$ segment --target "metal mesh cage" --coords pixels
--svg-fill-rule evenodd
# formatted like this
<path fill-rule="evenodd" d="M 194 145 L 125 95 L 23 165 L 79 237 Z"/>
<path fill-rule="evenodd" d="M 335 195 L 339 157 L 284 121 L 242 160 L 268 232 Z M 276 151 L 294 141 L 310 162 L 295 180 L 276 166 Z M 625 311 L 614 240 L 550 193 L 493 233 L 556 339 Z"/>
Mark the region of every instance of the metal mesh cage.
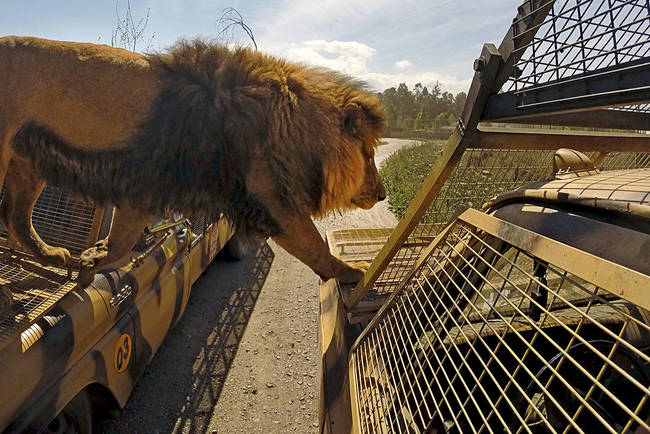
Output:
<path fill-rule="evenodd" d="M 386 298 L 400 282 L 402 277 L 412 269 L 423 247 L 427 246 L 433 239 L 438 230 L 437 226 L 426 224 L 421 224 L 416 227 L 405 242 L 401 245 L 400 254 L 392 261 L 390 269 L 379 278 L 365 296 L 366 301 L 379 301 Z M 349 262 L 367 262 L 372 261 L 380 249 L 387 241 L 392 229 L 388 228 L 377 228 L 375 229 L 346 229 L 331 231 L 327 233 L 329 247 L 333 255 Z"/>
<path fill-rule="evenodd" d="M 210 223 L 206 217 L 189 217 L 191 227 L 192 229 L 192 233 L 198 236 L 203 235 Z"/>
<path fill-rule="evenodd" d="M 416 228 L 420 236 L 434 237 L 449 220 L 458 207 L 465 206 L 477 208 L 494 196 L 541 179 L 550 177 L 554 151 L 539 151 L 496 149 L 483 149 L 473 148 L 466 151 Z M 396 254 L 394 259 L 377 280 L 379 282 L 386 282 L 381 285 L 380 292 L 389 293 L 393 291 L 410 269 L 402 264 L 414 264 L 422 249 L 427 243 L 417 245 L 403 245 Z"/>
<path fill-rule="evenodd" d="M 97 240 L 89 240 L 95 219 L 95 207 L 55 187 L 47 186 L 41 194 L 34 207 L 32 218 L 33 226 L 41 238 L 48 244 L 63 247 L 69 250 L 72 255 L 78 255 Z M 5 226 L 0 223 L 0 236 L 7 238 L 7 232 Z M 5 195 L 4 189 L 0 199 Z"/>
<path fill-rule="evenodd" d="M 551 178 L 555 150 L 493 149 L 470 148 L 465 150 L 459 162 L 453 169 L 439 192 L 417 225 L 412 230 L 407 241 L 400 245 L 392 259 L 379 275 L 365 297 L 366 300 L 389 296 L 398 286 L 408 273 L 426 245 L 445 225 L 459 207 L 479 208 L 493 197 L 529 184 Z M 603 170 L 629 169 L 650 167 L 650 153 L 626 152 L 612 152 L 605 155 L 599 167 Z M 337 232 L 334 236 L 341 245 L 347 245 L 351 243 L 350 237 L 358 236 L 357 244 L 362 245 L 369 242 L 364 233 L 352 231 L 341 239 Z M 372 261 L 376 256 L 367 256 L 354 259 L 346 255 L 341 257 L 347 260 L 361 260 Z M 379 249 L 369 249 L 376 255 Z M 339 256 L 344 252 L 333 251 Z"/>
<path fill-rule="evenodd" d="M 0 344 L 6 339 L 23 330 L 47 312 L 50 308 L 76 285 L 75 274 L 69 275 L 67 270 L 51 267 L 44 267 L 30 257 L 0 246 L 0 291 L 4 292 L 2 296 L 12 295 L 13 302 L 10 306 L 0 308 Z"/>
<path fill-rule="evenodd" d="M 523 54 L 516 64 L 516 73 L 512 83 L 514 90 L 520 91 L 533 88 L 553 82 L 598 71 L 605 71 L 629 65 L 648 57 L 650 53 L 650 21 L 648 17 L 650 9 L 646 0 L 567 0 L 555 2 L 532 42 L 524 48 Z"/>
<path fill-rule="evenodd" d="M 530 433 L 555 432 L 647 432 L 650 413 L 649 313 L 642 306 L 617 297 L 623 292 L 649 288 L 648 275 L 635 282 L 634 271 L 579 252 L 569 251 L 568 246 L 530 233 L 518 227 L 470 209 L 438 237 L 419 268 L 374 319 L 351 351 L 351 386 L 360 432 L 526 432 Z M 603 280 L 603 275 L 615 271 L 619 279 Z"/>
<path fill-rule="evenodd" d="M 616 238 L 598 257 L 474 210 L 495 196 L 551 177 L 555 160 L 564 176 L 575 171 L 553 155 L 559 148 L 572 148 L 588 154 L 601 171 L 649 167 L 647 102 L 650 98 L 650 3 L 644 0 L 526 0 L 499 48 L 487 43 L 474 64 L 476 70 L 460 120 L 403 217 L 357 287 L 342 292 L 348 315 L 369 309 L 367 293 L 389 297 L 350 351 L 350 384 L 356 424 L 362 432 L 641 432 L 650 431 L 650 355 L 647 293 L 650 277 L 602 257 L 625 249 L 625 242 Z M 580 198 L 584 206 L 598 202 L 617 210 L 638 205 L 616 201 L 609 190 Z M 554 130 L 486 126 L 485 121 L 557 126 Z M 576 169 L 596 173 L 584 157 L 575 163 Z M 454 217 L 461 207 L 470 207 L 459 217 Z M 436 237 L 431 245 L 424 241 Z M 625 252 L 622 257 L 637 257 Z"/>
<path fill-rule="evenodd" d="M 650 167 L 650 153 L 626 153 L 617 152 L 606 155 L 600 167 L 600 169 L 607 170 L 632 169 Z"/>
<path fill-rule="evenodd" d="M 3 246 L 0 249 L 0 308 L 0 342 L 24 330 L 40 318 L 58 301 L 76 285 L 74 278 L 76 273 L 69 273 L 66 269 L 44 266 L 30 256 Z M 58 188 L 47 186 L 43 191 L 34 207 L 32 221 L 34 228 L 46 243 L 68 249 L 73 256 L 77 256 L 96 241 L 99 220 L 102 214 L 97 212 L 94 206 L 83 201 Z M 4 226 L 0 223 L 0 236 L 6 239 L 7 232 Z"/>

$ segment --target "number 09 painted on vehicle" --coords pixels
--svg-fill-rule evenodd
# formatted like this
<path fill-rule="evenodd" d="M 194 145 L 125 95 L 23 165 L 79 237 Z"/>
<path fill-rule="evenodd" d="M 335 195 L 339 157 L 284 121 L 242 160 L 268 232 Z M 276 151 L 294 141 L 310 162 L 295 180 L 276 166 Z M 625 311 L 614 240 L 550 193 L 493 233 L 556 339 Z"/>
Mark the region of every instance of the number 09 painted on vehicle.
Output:
<path fill-rule="evenodd" d="M 114 367 L 117 373 L 121 373 L 125 371 L 129 363 L 132 351 L 132 344 L 130 336 L 127 334 L 122 334 L 119 338 L 115 345 L 114 358 Z"/>

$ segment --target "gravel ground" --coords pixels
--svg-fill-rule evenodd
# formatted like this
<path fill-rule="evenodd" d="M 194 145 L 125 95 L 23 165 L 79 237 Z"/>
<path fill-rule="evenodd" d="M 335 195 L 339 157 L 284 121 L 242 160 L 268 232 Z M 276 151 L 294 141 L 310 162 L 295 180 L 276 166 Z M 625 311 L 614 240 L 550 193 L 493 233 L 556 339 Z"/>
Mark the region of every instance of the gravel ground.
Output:
<path fill-rule="evenodd" d="M 318 433 L 319 354 L 318 345 L 318 279 L 310 269 L 270 241 L 253 254 L 239 262 L 216 261 L 196 283 L 183 318 L 170 332 L 142 377 L 138 381 L 126 407 L 98 427 L 102 432 L 263 433 Z M 394 226 L 397 222 L 383 201 L 369 211 L 357 210 L 340 215 L 329 216 L 315 222 L 323 235 L 326 230 L 347 227 L 379 227 Z M 378 166 L 391 152 L 415 142 L 406 140 L 383 139 L 389 143 L 378 148 L 376 158 Z"/>

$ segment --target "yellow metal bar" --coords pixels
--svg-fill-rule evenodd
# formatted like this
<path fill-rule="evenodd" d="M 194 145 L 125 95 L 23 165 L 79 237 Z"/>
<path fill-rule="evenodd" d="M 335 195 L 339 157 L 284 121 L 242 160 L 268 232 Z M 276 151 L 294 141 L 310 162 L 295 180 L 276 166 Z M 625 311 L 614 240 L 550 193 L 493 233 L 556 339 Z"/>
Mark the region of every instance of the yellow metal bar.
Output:
<path fill-rule="evenodd" d="M 87 238 L 87 247 L 91 247 L 98 241 L 98 237 L 100 230 L 104 214 L 104 206 L 95 206 L 92 225 Z"/>
<path fill-rule="evenodd" d="M 359 415 L 358 396 L 359 396 L 356 383 L 355 366 L 355 361 L 354 357 L 350 357 L 348 364 L 349 391 L 350 395 L 350 405 L 352 420 L 350 432 L 356 434 L 361 432 L 361 425 Z"/>
<path fill-rule="evenodd" d="M 559 242 L 473 209 L 469 209 L 460 215 L 459 219 L 483 230 L 536 257 L 560 268 L 641 307 L 650 310 L 650 300 L 647 295 L 650 284 L 650 277 L 638 272 Z"/>
<path fill-rule="evenodd" d="M 394 303 L 397 298 L 401 293 L 407 282 L 409 282 L 419 267 L 428 257 L 433 251 L 447 236 L 454 226 L 456 219 L 453 219 L 451 223 L 444 228 L 436 237 L 421 255 L 417 262 L 417 266 L 413 268 L 403 281 L 401 285 L 392 293 L 389 299 L 382 307 L 364 329 L 353 345 L 350 350 L 350 357 L 361 342 L 374 328 L 378 324 Z"/>
<path fill-rule="evenodd" d="M 345 298 L 345 306 L 352 309 L 367 293 L 401 247 L 440 191 L 453 169 L 460 160 L 466 147 L 465 137 L 470 137 L 474 134 L 489 95 L 494 91 L 493 84 L 499 70 L 503 65 L 503 59 L 500 52 L 491 44 L 485 44 L 479 57 L 475 63 L 475 72 L 459 124 L 455 128 L 443 149 L 443 154 L 439 157 L 396 228 L 371 265 L 364 278 Z"/>
<path fill-rule="evenodd" d="M 580 151 L 596 151 L 607 152 L 611 151 L 630 152 L 647 152 L 650 148 L 650 135 L 645 134 L 570 130 L 557 130 L 537 128 L 505 128 L 487 127 L 479 125 L 476 132 L 468 143 L 467 147 L 495 149 L 554 150 L 565 147 Z"/>
<path fill-rule="evenodd" d="M 460 159 L 464 151 L 463 138 L 459 127 L 457 126 L 445 145 L 443 152 L 436 162 L 400 221 L 364 276 L 364 280 L 345 297 L 345 305 L 349 308 L 354 307 L 367 293 L 372 287 L 377 279 L 390 262 L 424 214 L 431 203 L 437 195 L 447 179 L 449 175 Z"/>
<path fill-rule="evenodd" d="M 322 284 L 319 291 L 320 319 L 320 328 L 319 332 L 321 364 L 320 399 L 321 403 L 319 416 L 321 427 L 321 433 L 346 433 L 351 432 L 352 422 L 351 408 L 349 391 L 345 384 L 350 381 L 350 377 L 346 377 L 348 349 L 353 342 L 348 338 L 350 334 L 346 322 L 346 314 L 340 302 L 337 282 L 332 279 Z"/>

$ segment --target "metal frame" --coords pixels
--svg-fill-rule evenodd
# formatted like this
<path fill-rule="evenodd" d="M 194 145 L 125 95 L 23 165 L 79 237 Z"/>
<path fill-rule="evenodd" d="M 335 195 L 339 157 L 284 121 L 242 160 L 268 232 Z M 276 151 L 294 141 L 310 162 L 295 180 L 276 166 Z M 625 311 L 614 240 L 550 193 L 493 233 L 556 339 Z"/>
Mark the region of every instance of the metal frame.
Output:
<path fill-rule="evenodd" d="M 585 0 L 574 5 L 573 0 L 558 1 L 528 0 L 518 9 L 518 13 L 498 49 L 493 44 L 485 44 L 480 56 L 474 63 L 475 72 L 461 118 L 427 177 L 395 229 L 370 266 L 363 280 L 355 288 L 342 290 L 347 309 L 354 312 L 390 265 L 407 239 L 439 194 L 468 149 L 499 150 L 554 150 L 564 147 L 593 152 L 601 162 L 608 153 L 645 152 L 650 151 L 650 134 L 639 134 L 633 130 L 647 130 L 650 123 L 650 71 L 648 67 L 650 52 L 650 19 L 640 11 L 629 26 L 613 24 L 632 16 L 619 16 L 628 6 L 637 12 L 641 0 L 613 3 L 609 0 Z M 537 128 L 519 129 L 487 126 L 479 122 L 495 120 L 522 123 L 609 128 L 630 128 L 629 132 L 557 130 Z M 615 39 L 618 44 L 614 49 L 601 50 L 592 43 Z M 576 58 L 562 58 L 558 54 L 567 48 L 580 48 Z M 619 35 L 626 31 L 634 37 L 625 45 Z M 577 16 L 584 11 L 593 11 L 594 17 Z M 573 29 L 581 35 L 569 41 Z M 557 29 L 559 20 L 564 20 L 565 28 Z M 547 55 L 552 56 L 554 64 L 547 62 Z M 581 63 L 581 69 L 570 65 Z M 588 31 L 587 26 L 593 26 L 596 30 Z M 618 106 L 616 110 L 603 108 Z M 600 61 L 593 64 L 592 57 Z M 508 91 L 500 93 L 504 86 Z"/>
<path fill-rule="evenodd" d="M 622 335 L 637 327 L 647 332 L 649 327 L 609 297 L 617 296 L 644 308 L 650 307 L 647 295 L 650 277 L 473 209 L 468 209 L 441 232 L 422 255 L 417 266 L 365 329 L 350 350 L 349 365 L 350 388 L 354 431 L 387 432 L 412 422 L 414 432 L 427 431 L 441 414 L 451 417 L 456 430 L 465 425 L 474 432 L 491 431 L 491 424 L 512 428 L 515 422 L 521 431 L 534 415 L 551 431 L 557 429 L 549 415 L 539 411 L 540 400 L 553 407 L 565 426 L 585 433 L 579 423 L 581 413 L 611 431 L 613 422 L 603 418 L 591 397 L 600 394 L 625 411 L 626 430 L 635 424 L 648 430 L 646 397 L 650 395 L 650 386 L 637 379 L 616 361 L 615 356 L 619 350 L 631 353 L 650 364 L 650 358 Z M 519 274 L 525 281 L 516 283 L 516 272 L 498 269 L 495 260 L 514 261 L 505 257 L 504 245 L 525 253 L 529 265 L 540 264 L 555 272 L 555 283 L 535 271 Z M 481 285 L 487 283 L 500 294 L 504 289 L 488 282 L 490 273 L 517 290 L 521 301 L 502 299 L 501 308 L 481 294 Z M 632 403 L 613 394 L 603 376 L 606 369 L 613 370 L 630 384 L 630 392 L 636 394 Z M 457 273 L 465 275 L 465 282 L 453 280 L 459 296 L 436 292 L 439 288 L 422 288 L 421 280 L 427 281 L 431 277 L 452 279 Z M 409 332 L 391 319 L 398 318 L 414 326 L 427 319 L 416 314 L 424 304 L 436 326 L 429 324 L 430 337 Z M 588 326 L 595 327 L 612 340 L 613 347 L 602 348 L 581 333 Z M 594 371 L 582 366 L 574 351 L 575 345 L 582 345 L 588 357 L 594 357 L 601 368 Z M 571 280 L 588 296 L 579 304 L 560 289 Z M 558 353 L 558 360 L 546 360 L 535 339 L 550 343 Z M 576 380 L 567 375 L 569 368 L 579 371 L 590 384 L 589 391 L 577 389 Z M 551 325 L 572 335 L 568 343 L 554 342 L 548 329 Z M 496 354 L 503 350 L 518 361 L 517 368 L 510 372 Z M 543 302 L 533 297 L 530 285 L 547 288 L 551 302 Z M 534 361 L 552 374 L 548 379 L 527 367 L 524 360 Z M 561 392 L 575 399 L 575 408 L 561 408 L 566 398 Z M 509 336 L 525 348 L 514 352 L 506 340 Z M 522 378 L 540 392 L 533 396 L 522 384 Z M 490 306 L 489 312 L 483 312 L 474 304 L 480 301 Z M 621 321 L 621 325 L 611 331 L 605 326 L 610 321 Z M 426 352 L 429 361 L 415 357 L 417 351 Z M 396 346 L 384 341 L 382 336 L 402 342 Z M 539 308 L 539 319 L 533 319 L 533 307 Z M 476 245 L 462 233 L 481 241 Z M 466 274 L 460 269 L 468 267 L 475 271 Z M 523 397 L 527 409 L 516 402 Z M 523 338 L 525 332 L 533 333 L 535 337 Z M 453 231 L 460 227 L 465 229 L 460 235 Z M 488 323 L 486 317 L 494 317 L 495 322 Z M 443 396 L 439 403 L 432 397 Z M 382 363 L 392 363 L 391 370 Z M 472 260 L 482 255 L 482 261 Z M 448 302 L 444 310 L 438 308 Z"/>
<path fill-rule="evenodd" d="M 103 227 L 108 224 L 110 228 L 111 208 L 92 205 L 56 187 L 46 186 L 34 207 L 32 218 L 34 227 L 46 243 L 58 245 L 67 248 L 74 257 L 78 256 L 81 252 L 95 244 L 98 240 Z M 28 254 L 15 240 L 9 237 L 4 226 L 0 224 L 0 246 L 5 246 Z M 105 214 L 109 222 L 103 221 Z"/>

